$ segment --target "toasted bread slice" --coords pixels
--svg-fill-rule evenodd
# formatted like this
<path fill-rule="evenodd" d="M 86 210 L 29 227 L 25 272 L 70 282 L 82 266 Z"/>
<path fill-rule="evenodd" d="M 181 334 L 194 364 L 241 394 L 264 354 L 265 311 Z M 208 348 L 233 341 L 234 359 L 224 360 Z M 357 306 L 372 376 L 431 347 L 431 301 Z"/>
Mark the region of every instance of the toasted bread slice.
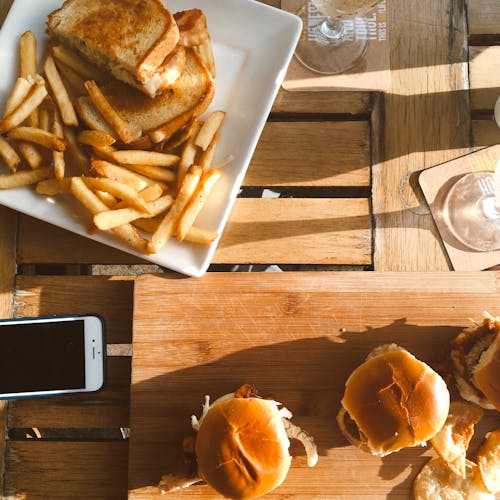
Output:
<path fill-rule="evenodd" d="M 144 84 L 153 77 L 168 55 L 179 43 L 179 31 L 173 16 L 160 0 L 67 0 L 61 8 L 49 14 L 47 24 L 47 33 L 75 49 L 100 67 L 109 69 L 117 79 L 133 77 L 139 84 Z"/>
<path fill-rule="evenodd" d="M 196 51 L 214 79 L 216 75 L 215 61 L 209 32 L 205 15 L 201 10 L 196 8 L 187 10 L 174 13 L 174 18 L 177 23 L 179 29 L 181 42 L 185 47 L 191 47 Z"/>
<path fill-rule="evenodd" d="M 142 131 L 142 135 L 148 135 L 155 144 L 167 139 L 194 117 L 201 115 L 212 101 L 215 90 L 213 79 L 195 51 L 188 48 L 186 52 L 186 63 L 184 72 L 170 89 L 157 97 L 152 99 L 131 87 L 116 80 L 100 88 L 111 105 L 127 123 Z M 91 129 L 104 130 L 116 136 L 95 108 L 88 96 L 82 96 L 77 100 L 76 109 L 82 119 Z"/>
<path fill-rule="evenodd" d="M 171 87 L 184 71 L 186 62 L 186 55 L 185 48 L 180 42 L 176 47 L 166 58 L 162 64 L 153 75 L 152 77 L 143 84 L 140 83 L 128 73 L 122 75 L 121 81 L 133 86 L 150 97 L 153 98 L 163 91 Z"/>

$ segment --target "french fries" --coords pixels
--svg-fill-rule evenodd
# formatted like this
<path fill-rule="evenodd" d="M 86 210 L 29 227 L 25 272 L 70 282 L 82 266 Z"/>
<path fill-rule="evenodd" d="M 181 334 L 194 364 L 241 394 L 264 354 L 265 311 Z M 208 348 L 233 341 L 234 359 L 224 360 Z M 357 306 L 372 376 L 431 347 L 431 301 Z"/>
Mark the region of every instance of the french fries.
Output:
<path fill-rule="evenodd" d="M 170 167 L 176 165 L 179 160 L 179 156 L 170 154 L 152 151 L 134 150 L 119 150 L 112 153 L 112 156 L 116 162 L 126 165 L 146 165 L 164 167 Z"/>
<path fill-rule="evenodd" d="M 204 151 L 208 148 L 214 137 L 217 132 L 222 124 L 225 117 L 225 112 L 221 111 L 214 111 L 207 119 L 203 124 L 196 138 L 195 142 L 196 146 L 200 147 Z"/>
<path fill-rule="evenodd" d="M 36 83 L 26 99 L 8 115 L 0 121 L 0 134 L 7 132 L 20 124 L 29 117 L 32 112 L 39 106 L 48 94 L 45 84 L 39 81 Z"/>
<path fill-rule="evenodd" d="M 155 183 L 156 184 L 151 184 L 147 187 L 141 190 L 139 193 L 143 200 L 147 202 L 156 200 L 157 199 L 163 194 L 163 190 L 159 185 Z"/>
<path fill-rule="evenodd" d="M 117 141 L 110 135 L 103 131 L 93 130 L 84 130 L 79 132 L 77 136 L 78 143 L 89 145 L 98 148 L 104 148 L 110 146 Z"/>
<path fill-rule="evenodd" d="M 28 79 L 35 78 L 38 72 L 37 68 L 36 51 L 37 41 L 32 31 L 26 31 L 20 38 L 19 48 L 20 62 L 20 77 Z M 38 126 L 38 112 L 35 108 L 28 118 L 28 124 L 35 127 Z"/>
<path fill-rule="evenodd" d="M 49 55 L 45 61 L 44 67 L 45 75 L 51 88 L 57 104 L 63 123 L 67 126 L 78 126 L 78 121 L 75 110 L 71 101 L 68 93 L 59 73 L 52 57 Z"/>
<path fill-rule="evenodd" d="M 110 231 L 140 254 L 158 253 L 171 237 L 202 245 L 211 244 L 218 236 L 218 232 L 193 225 L 223 171 L 212 166 L 221 125 L 225 116 L 224 111 L 213 111 L 204 122 L 194 115 L 186 124 L 184 119 L 171 122 L 168 135 L 163 137 L 145 134 L 124 121 L 99 87 L 107 78 L 73 52 L 61 46 L 54 46 L 42 64 L 44 77 L 39 74 L 36 56 L 37 39 L 29 30 L 21 36 L 19 45 L 20 67 L 19 74 L 7 99 L 0 120 L 0 160 L 8 166 L 8 173 L 2 173 L 0 164 L 0 190 L 34 185 L 32 189 L 41 196 L 57 196 L 65 193 L 75 198 L 89 214 L 89 232 Z M 72 99 L 86 93 L 109 126 L 103 125 L 104 130 L 88 130 L 78 119 Z M 185 18 L 185 35 L 201 55 L 205 44 L 210 42 L 203 14 L 192 27 Z"/>
<path fill-rule="evenodd" d="M 39 128 L 46 131 L 50 131 L 51 127 L 50 125 L 51 123 L 52 106 L 42 104 L 39 109 L 39 123 L 38 128 Z"/>
<path fill-rule="evenodd" d="M 44 167 L 36 169 L 20 171 L 10 174 L 0 175 L 0 189 L 8 189 L 26 186 L 37 183 L 38 182 L 53 177 L 54 171 L 52 167 Z"/>
<path fill-rule="evenodd" d="M 119 166 L 103 160 L 95 160 L 91 162 L 91 169 L 100 175 L 120 182 L 128 185 L 137 190 L 142 190 L 149 184 L 142 178 L 124 167 Z"/>
<path fill-rule="evenodd" d="M 0 135 L 0 155 L 5 161 L 12 172 L 16 171 L 21 159 L 13 147 Z"/>
<path fill-rule="evenodd" d="M 56 179 L 61 180 L 65 175 L 65 160 L 64 153 L 56 150 L 52 152 L 54 168 L 54 172 Z M 63 126 L 58 115 L 57 111 L 54 115 L 52 131 L 58 138 L 64 139 L 64 135 Z"/>
<path fill-rule="evenodd" d="M 138 192 L 128 185 L 112 179 L 88 177 L 84 179 L 87 184 L 95 189 L 104 191 L 111 194 L 116 197 L 125 201 L 130 205 L 143 213 L 149 214 L 149 210 L 147 204 L 141 197 Z"/>
<path fill-rule="evenodd" d="M 214 136 L 211 142 L 206 150 L 201 152 L 198 164 L 201 166 L 204 171 L 206 171 L 212 166 L 215 155 L 216 148 L 218 140 L 218 131 Z"/>
<path fill-rule="evenodd" d="M 208 230 L 200 227 L 192 226 L 189 230 L 185 236 L 184 241 L 188 241 L 193 243 L 202 244 L 209 244 L 213 242 L 218 237 L 218 233 L 215 231 Z"/>
<path fill-rule="evenodd" d="M 197 123 L 193 131 L 191 136 L 185 143 L 182 151 L 180 160 L 178 165 L 177 180 L 177 185 L 179 189 L 187 169 L 195 162 L 197 152 L 197 148 L 195 144 L 196 138 L 201 127 L 201 123 Z"/>
<path fill-rule="evenodd" d="M 70 177 L 66 177 L 59 180 L 54 178 L 43 180 L 37 183 L 35 191 L 40 195 L 53 196 L 58 194 L 70 192 L 71 179 Z"/>
<path fill-rule="evenodd" d="M 82 178 L 76 177 L 72 177 L 70 188 L 72 193 L 89 212 L 94 215 L 107 210 L 108 208 L 87 185 Z M 146 250 L 147 241 L 142 238 L 132 226 L 128 224 L 126 224 L 113 228 L 112 231 L 121 239 L 127 243 L 136 250 L 144 254 Z"/>
<path fill-rule="evenodd" d="M 31 168 L 34 169 L 40 167 L 42 163 L 43 159 L 43 155 L 39 151 L 35 145 L 31 143 L 23 141 L 20 141 L 17 146 L 19 151 Z"/>
<path fill-rule="evenodd" d="M 143 175 L 157 181 L 169 182 L 173 182 L 176 178 L 175 172 L 169 169 L 161 167 L 156 166 L 144 165 L 133 165 L 127 165 L 127 167 L 135 172 Z"/>
<path fill-rule="evenodd" d="M 131 222 L 140 218 L 144 218 L 145 215 L 143 211 L 136 210 L 135 208 L 120 208 L 102 212 L 94 216 L 93 221 L 96 227 L 102 230 L 106 230 Z M 166 195 L 148 203 L 147 206 L 150 218 L 156 216 L 162 213 L 172 205 L 173 201 L 173 197 L 170 195 Z"/>
<path fill-rule="evenodd" d="M 37 73 L 36 49 L 37 43 L 36 38 L 32 31 L 27 31 L 21 35 L 19 44 L 20 56 L 20 76 L 23 78 L 34 77 Z"/>
<path fill-rule="evenodd" d="M 4 118 L 10 114 L 25 100 L 33 86 L 34 82 L 31 82 L 26 79 L 20 76 L 16 81 L 16 82 L 6 103 L 4 111 L 3 118 Z"/>
<path fill-rule="evenodd" d="M 202 172 L 201 167 L 192 165 L 187 172 L 184 179 L 178 194 L 171 208 L 167 213 L 153 235 L 148 245 L 147 249 L 149 253 L 158 253 L 168 240 L 174 233 L 179 218 L 194 192 L 201 176 Z"/>
<path fill-rule="evenodd" d="M 67 145 L 67 150 L 66 150 L 69 154 L 71 161 L 76 165 L 80 172 L 84 173 L 88 172 L 89 168 L 89 160 L 82 149 L 77 141 L 76 134 L 74 129 L 70 127 L 63 127 L 63 131 L 64 139 Z"/>
<path fill-rule="evenodd" d="M 90 98 L 98 111 L 99 111 L 105 120 L 113 129 L 124 143 L 129 143 L 137 139 L 141 136 L 141 131 L 132 128 L 122 119 L 106 98 L 94 80 L 89 80 L 84 83 Z"/>
<path fill-rule="evenodd" d="M 18 127 L 11 130 L 8 134 L 9 137 L 15 139 L 31 142 L 52 150 L 59 151 L 65 151 L 67 146 L 65 140 L 53 133 L 34 127 Z"/>
<path fill-rule="evenodd" d="M 197 186 L 196 189 L 180 217 L 177 228 L 177 237 L 179 241 L 183 241 L 194 222 L 204 205 L 212 189 L 223 173 L 218 169 L 213 169 L 203 173 Z"/>

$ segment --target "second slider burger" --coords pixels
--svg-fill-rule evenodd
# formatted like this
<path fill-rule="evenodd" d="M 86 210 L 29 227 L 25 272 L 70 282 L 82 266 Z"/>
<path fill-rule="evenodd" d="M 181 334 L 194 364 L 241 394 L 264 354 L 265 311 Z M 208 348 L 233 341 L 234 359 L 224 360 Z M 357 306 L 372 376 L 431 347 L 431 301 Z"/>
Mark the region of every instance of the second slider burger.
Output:
<path fill-rule="evenodd" d="M 423 445 L 441 429 L 445 422 L 449 411 L 450 397 L 446 384 L 438 373 L 404 349 L 394 344 L 379 346 L 369 354 L 366 360 L 351 374 L 346 383 L 342 406 L 337 418 L 341 431 L 350 442 L 361 449 L 377 456 L 385 456 L 407 447 Z"/>

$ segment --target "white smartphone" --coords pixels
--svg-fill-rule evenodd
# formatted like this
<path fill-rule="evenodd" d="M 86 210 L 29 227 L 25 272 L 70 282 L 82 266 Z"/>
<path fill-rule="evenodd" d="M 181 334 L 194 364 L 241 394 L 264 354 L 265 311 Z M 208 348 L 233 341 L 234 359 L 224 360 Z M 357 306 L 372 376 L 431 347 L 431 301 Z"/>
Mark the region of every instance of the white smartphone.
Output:
<path fill-rule="evenodd" d="M 103 320 L 97 315 L 74 315 L 0 320 L 0 399 L 46 396 L 73 393 L 98 391 L 103 386 L 105 374 L 105 329 Z"/>

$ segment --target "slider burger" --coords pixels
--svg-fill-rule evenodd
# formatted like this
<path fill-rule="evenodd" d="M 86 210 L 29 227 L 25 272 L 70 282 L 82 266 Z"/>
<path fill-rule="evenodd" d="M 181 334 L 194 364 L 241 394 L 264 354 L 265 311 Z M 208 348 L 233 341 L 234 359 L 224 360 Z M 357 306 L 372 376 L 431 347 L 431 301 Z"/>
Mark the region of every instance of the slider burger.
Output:
<path fill-rule="evenodd" d="M 479 324 L 475 323 L 461 332 L 451 343 L 451 356 L 454 374 L 458 389 L 463 398 L 484 408 L 500 410 L 500 316 L 494 317 L 488 313 L 484 313 L 483 321 Z"/>
<path fill-rule="evenodd" d="M 288 450 L 290 445 L 289 437 L 300 440 L 305 446 L 309 466 L 314 466 L 319 458 L 312 437 L 290 422 L 291 413 L 279 403 L 271 399 L 264 399 L 258 396 L 254 387 L 248 384 L 243 386 L 235 392 L 221 397 L 211 404 L 207 395 L 201 418 L 192 417 L 192 425 L 197 432 L 194 450 L 197 466 L 197 481 L 203 480 L 224 497 L 235 499 L 249 499 L 259 497 L 275 489 L 285 480 L 291 464 L 291 457 Z M 159 487 L 163 494 L 180 489 L 174 477 L 167 475 L 162 478 Z M 188 483 L 193 484 L 196 480 L 192 480 Z"/>
<path fill-rule="evenodd" d="M 338 424 L 344 436 L 354 445 L 365 451 L 377 456 L 385 456 L 407 447 L 423 445 L 438 432 L 445 423 L 449 410 L 450 396 L 445 382 L 433 369 L 396 344 L 379 346 L 370 353 L 364 363 L 354 370 L 347 380 L 341 408 L 337 417 Z"/>

